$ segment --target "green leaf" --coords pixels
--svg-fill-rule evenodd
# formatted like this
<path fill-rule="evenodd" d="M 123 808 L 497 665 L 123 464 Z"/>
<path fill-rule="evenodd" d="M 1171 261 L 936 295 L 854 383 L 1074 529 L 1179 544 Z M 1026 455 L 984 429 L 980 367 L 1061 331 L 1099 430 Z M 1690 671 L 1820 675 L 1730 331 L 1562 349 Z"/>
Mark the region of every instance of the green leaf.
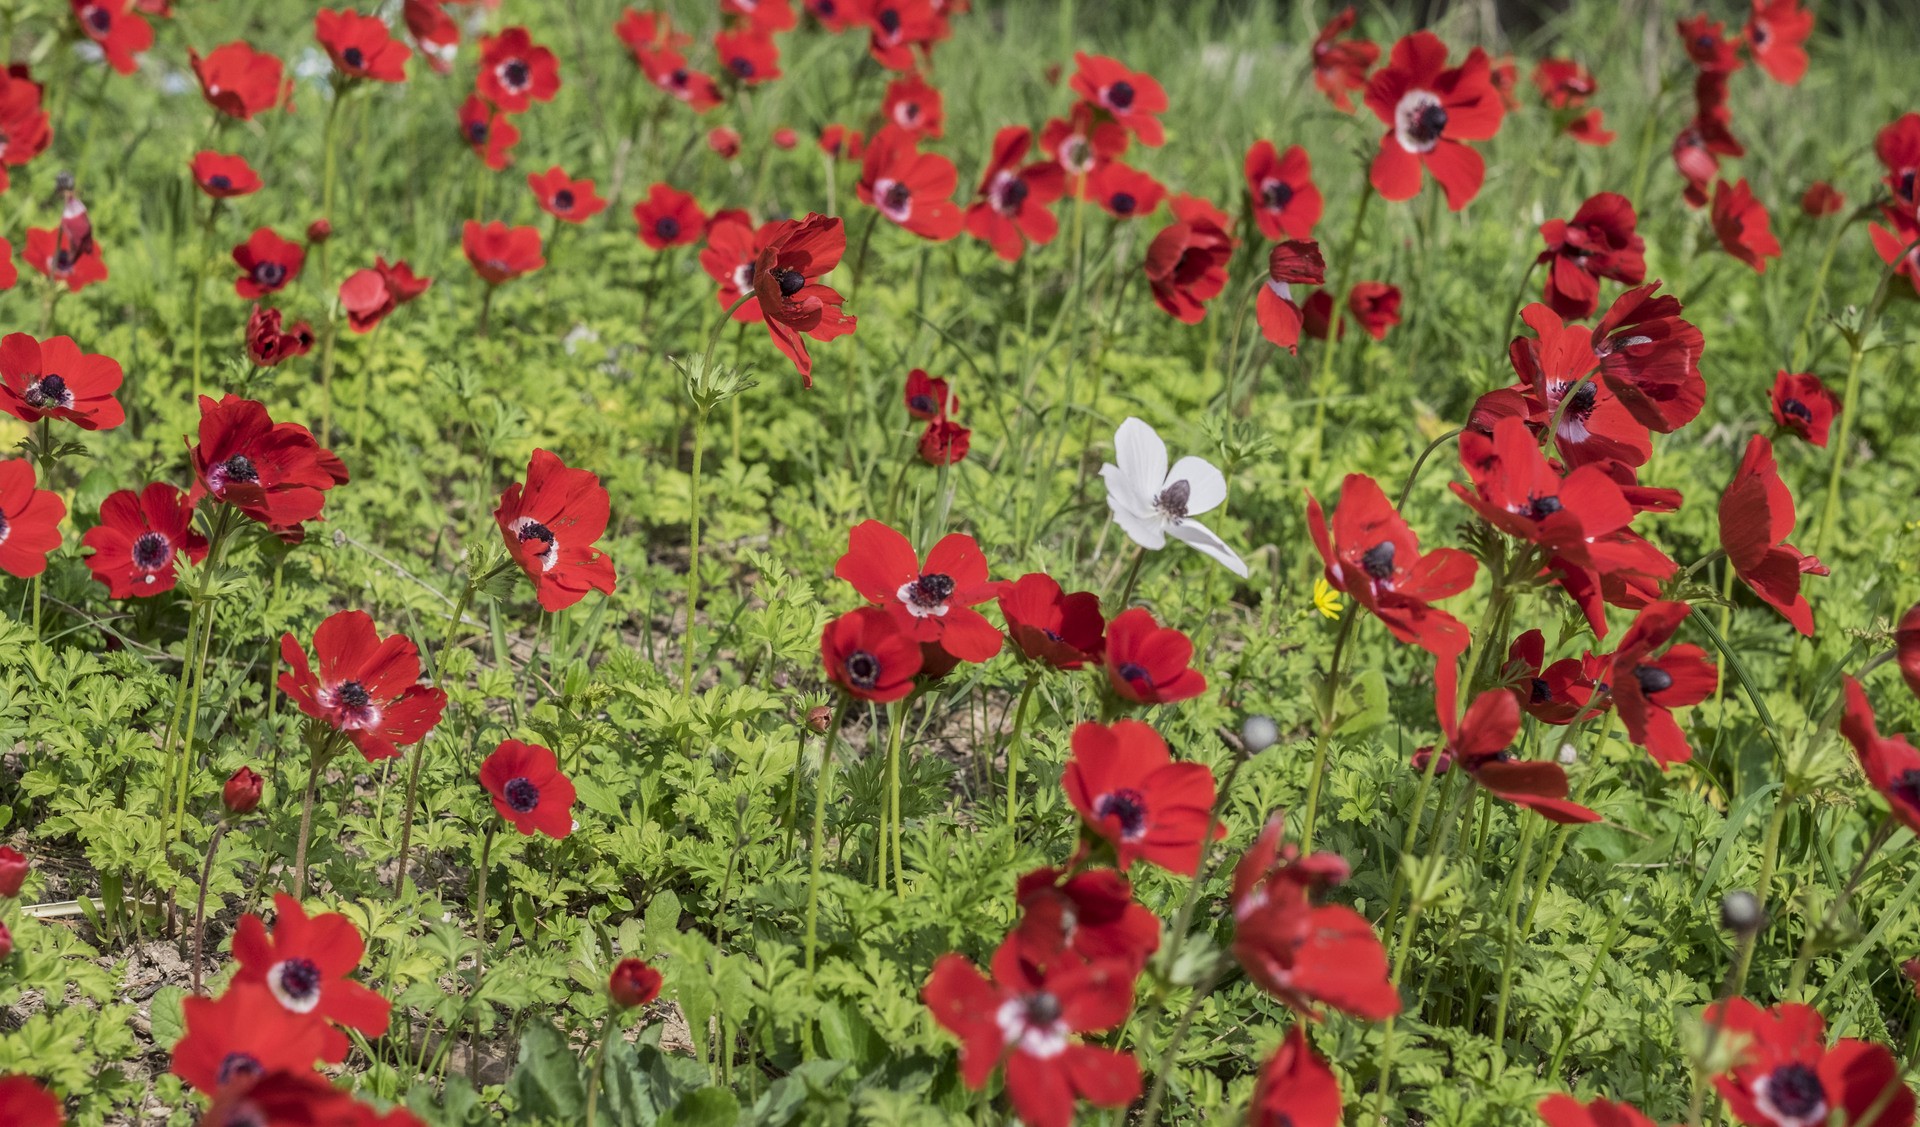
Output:
<path fill-rule="evenodd" d="M 583 1115 L 585 1091 L 580 1062 L 567 1047 L 560 1034 L 550 1026 L 534 1024 L 522 1032 L 517 1063 L 506 1089 L 518 1105 L 520 1121 L 542 1118 L 573 1122 Z"/>
<path fill-rule="evenodd" d="M 172 1045 L 184 1035 L 185 1029 L 182 1003 L 188 993 L 178 986 L 165 986 L 155 992 L 150 1001 L 151 1038 L 158 1045 Z"/>
<path fill-rule="evenodd" d="M 659 1119 L 660 1127 L 732 1127 L 739 1122 L 741 1109 L 737 1098 L 730 1090 L 720 1087 L 707 1087 L 691 1093 L 676 1104 L 670 1112 Z"/>
<path fill-rule="evenodd" d="M 1356 734 L 1374 729 L 1385 723 L 1389 715 L 1387 686 L 1383 671 L 1378 668 L 1370 668 L 1349 677 L 1342 688 L 1337 706 L 1335 731 L 1340 734 Z"/>

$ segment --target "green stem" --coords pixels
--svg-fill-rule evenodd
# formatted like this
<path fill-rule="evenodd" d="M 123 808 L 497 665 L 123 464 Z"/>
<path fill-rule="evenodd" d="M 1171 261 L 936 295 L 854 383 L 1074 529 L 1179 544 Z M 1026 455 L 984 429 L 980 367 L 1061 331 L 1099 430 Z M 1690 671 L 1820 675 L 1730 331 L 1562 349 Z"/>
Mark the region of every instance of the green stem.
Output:
<path fill-rule="evenodd" d="M 1798 994 L 1810 970 L 1814 946 L 1821 932 L 1832 926 L 1843 906 L 1855 891 L 1871 860 L 1899 827 L 1899 823 L 1889 817 L 1882 822 L 1868 842 L 1843 888 L 1830 904 L 1820 925 L 1807 930 L 1793 966 L 1785 996 L 1791 998 Z"/>
<path fill-rule="evenodd" d="M 191 969 L 191 991 L 195 996 L 201 993 L 204 961 L 204 930 L 205 910 L 212 867 L 219 844 L 230 824 L 230 819 L 223 817 L 213 831 L 208 844 L 200 880 L 193 927 L 193 963 Z"/>
<path fill-rule="evenodd" d="M 1517 288 L 1504 321 L 1501 335 L 1495 345 L 1503 349 L 1512 338 L 1514 321 L 1523 305 L 1532 278 L 1540 263 L 1539 257 L 1530 263 Z"/>
<path fill-rule="evenodd" d="M 832 779 L 832 757 L 845 716 L 852 701 L 851 697 L 843 696 L 837 704 L 826 735 L 819 774 L 816 783 L 816 799 L 811 833 L 804 959 L 810 996 L 814 990 L 817 948 L 818 889 L 824 851 L 824 833 L 827 802 Z M 802 1047 L 803 1057 L 811 1059 L 813 1052 L 811 1029 L 806 1032 Z"/>
<path fill-rule="evenodd" d="M 1017 827 L 1018 792 L 1017 787 L 1019 758 L 1024 750 L 1022 741 L 1029 703 L 1040 678 L 1040 671 L 1036 668 L 1028 674 L 1017 705 L 1013 727 L 1006 749 L 1006 775 L 1005 779 L 1007 820 L 1009 837 L 1008 854 L 1010 861 L 1017 853 L 1018 842 Z"/>
<path fill-rule="evenodd" d="M 1112 605 L 1117 609 L 1115 613 L 1127 607 L 1136 584 L 1146 555 L 1146 548 L 1136 545 L 1135 555 L 1127 573 L 1118 598 Z"/>
<path fill-rule="evenodd" d="M 1199 1009 L 1219 976 L 1218 965 L 1201 982 L 1197 983 L 1188 1004 L 1182 1013 L 1168 1042 L 1162 1051 L 1155 1066 L 1155 1076 L 1138 1121 L 1141 1127 L 1153 1127 L 1157 1124 L 1170 1073 L 1179 1047 L 1184 1040 Z"/>
<path fill-rule="evenodd" d="M 1824 302 L 1826 285 L 1839 243 L 1859 216 L 1858 211 L 1837 227 L 1829 240 L 1817 273 L 1812 295 L 1807 299 L 1802 321 L 1796 334 L 1790 356 L 1789 370 L 1798 372 L 1806 361 L 1811 342 L 1811 332 L 1816 313 Z"/>
<path fill-rule="evenodd" d="M 889 706 L 891 724 L 887 759 L 888 793 L 878 844 L 880 859 L 878 887 L 884 892 L 887 884 L 888 852 L 890 843 L 896 896 L 905 898 L 901 840 L 902 805 L 901 776 L 902 748 L 906 716 L 906 701 L 902 700 Z"/>
<path fill-rule="evenodd" d="M 1320 729 L 1312 762 L 1300 837 L 1300 847 L 1303 853 L 1311 853 L 1319 808 L 1319 797 L 1336 714 L 1342 661 L 1354 624 L 1360 612 L 1357 606 L 1348 609 L 1337 635 L 1325 685 Z"/>
<path fill-rule="evenodd" d="M 594 1065 L 589 1077 L 586 1100 L 585 1127 L 595 1127 L 598 1096 L 603 1084 L 609 1043 L 614 1032 L 612 1016 L 610 1012 L 601 1022 Z"/>
<path fill-rule="evenodd" d="M 1519 890 L 1523 886 L 1533 847 L 1542 818 L 1528 816 L 1522 825 L 1519 857 L 1509 873 L 1503 912 L 1506 933 L 1492 1033 L 1495 1046 L 1503 1046 L 1514 967 L 1518 952 L 1518 928 Z"/>
<path fill-rule="evenodd" d="M 424 741 L 414 748 L 405 795 L 399 861 L 394 887 L 396 894 L 403 891 L 409 869 L 411 838 L 416 809 L 419 782 L 430 741 Z M 446 658 L 458 638 L 464 615 L 472 601 L 477 584 L 471 577 L 464 586 L 455 608 L 433 670 L 436 679 L 443 678 Z"/>
<path fill-rule="evenodd" d="M 1776 800 L 1763 841 L 1760 873 L 1753 892 L 1761 908 L 1761 929 L 1766 926 L 1766 910 L 1769 903 L 1769 891 L 1777 864 L 1780 840 L 1784 822 L 1794 803 L 1794 796 L 1784 793 Z M 1729 996 L 1743 996 L 1756 942 L 1750 941 L 1742 945 L 1730 981 Z"/>
<path fill-rule="evenodd" d="M 1464 432 L 1465 427 L 1458 427 L 1447 431 L 1429 442 L 1416 459 L 1410 471 L 1395 509 L 1404 510 L 1414 486 L 1425 464 L 1433 453 L 1442 445 L 1459 437 Z"/>
<path fill-rule="evenodd" d="M 221 202 L 217 197 L 211 201 L 202 229 L 200 245 L 195 267 L 190 301 L 192 328 L 192 387 L 196 402 L 203 391 L 203 353 L 203 292 L 210 259 L 215 225 Z"/>
<path fill-rule="evenodd" d="M 1820 524 L 1811 548 L 1811 554 L 1817 555 L 1830 540 L 1833 532 L 1840 502 L 1840 485 L 1848 460 L 1853 419 L 1859 411 L 1858 394 L 1860 373 L 1865 352 L 1861 340 L 1855 339 L 1850 346 L 1849 365 L 1841 401 L 1839 427 L 1830 449 L 1830 471 L 1823 504 Z"/>
<path fill-rule="evenodd" d="M 316 799 L 319 779 L 329 759 L 336 736 L 330 732 L 325 739 L 315 745 L 310 755 L 309 775 L 303 792 L 302 809 L 296 842 L 293 879 L 293 896 L 297 901 L 304 896 L 307 873 L 307 858 L 312 822 L 312 814 Z"/>
<path fill-rule="evenodd" d="M 700 485 L 704 447 L 704 430 L 709 412 L 703 407 L 697 407 L 693 427 L 690 496 L 688 591 L 683 647 L 684 653 L 683 692 L 690 700 L 695 694 L 694 669 L 696 650 L 695 629 L 700 591 L 700 539 L 702 499 Z M 710 362 L 712 351 L 710 346 L 708 352 Z"/>
<path fill-rule="evenodd" d="M 1325 403 L 1328 392 L 1341 333 L 1345 287 L 1350 280 L 1352 261 L 1370 203 L 1375 193 L 1368 178 L 1362 188 L 1361 197 L 1328 290 L 1331 300 L 1326 338 L 1315 385 L 1316 408 L 1313 427 L 1316 459 L 1324 447 Z"/>

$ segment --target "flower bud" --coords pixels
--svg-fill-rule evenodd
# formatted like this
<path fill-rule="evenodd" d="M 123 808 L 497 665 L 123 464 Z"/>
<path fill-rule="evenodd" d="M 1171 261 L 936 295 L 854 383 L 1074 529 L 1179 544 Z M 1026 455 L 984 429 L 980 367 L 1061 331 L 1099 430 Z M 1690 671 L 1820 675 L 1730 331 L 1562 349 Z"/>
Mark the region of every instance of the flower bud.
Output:
<path fill-rule="evenodd" d="M 9 847 L 0 847 L 0 897 L 11 898 L 18 895 L 30 868 L 30 862 L 24 855 Z"/>
<path fill-rule="evenodd" d="M 330 239 L 333 233 L 332 225 L 326 218 L 319 218 L 311 222 L 306 231 L 306 239 L 309 244 L 319 244 L 324 243 Z"/>
<path fill-rule="evenodd" d="M 1736 890 L 1726 894 L 1721 901 L 1721 925 L 1728 931 L 1743 937 L 1757 933 L 1767 922 L 1766 914 L 1755 894 L 1746 890 Z"/>
<path fill-rule="evenodd" d="M 262 797 L 263 783 L 262 778 L 248 767 L 242 766 L 235 771 L 223 787 L 222 800 L 228 810 L 237 815 L 249 814 L 257 808 Z"/>
<path fill-rule="evenodd" d="M 1243 721 L 1240 733 L 1242 742 L 1247 754 L 1252 755 L 1262 752 L 1275 744 L 1279 736 L 1278 726 L 1270 716 L 1257 714 L 1246 717 Z"/>
<path fill-rule="evenodd" d="M 1427 773 L 1431 761 L 1434 775 L 1445 775 L 1452 766 L 1453 758 L 1451 752 L 1443 748 L 1437 750 L 1431 747 L 1423 747 L 1416 750 L 1411 757 L 1411 767 L 1417 773 Z"/>
<path fill-rule="evenodd" d="M 774 131 L 771 138 L 773 145 L 777 148 L 783 150 L 790 150 L 796 147 L 798 140 L 798 134 L 790 127 L 781 127 Z"/>
<path fill-rule="evenodd" d="M 607 987 L 612 1000 L 618 1007 L 631 1008 L 648 1004 L 659 995 L 663 979 L 658 971 L 649 966 L 641 959 L 629 957 L 621 959 L 611 973 Z"/>
<path fill-rule="evenodd" d="M 824 734 L 830 725 L 833 711 L 830 707 L 822 705 L 815 707 L 808 712 L 805 720 L 806 726 L 816 733 Z"/>

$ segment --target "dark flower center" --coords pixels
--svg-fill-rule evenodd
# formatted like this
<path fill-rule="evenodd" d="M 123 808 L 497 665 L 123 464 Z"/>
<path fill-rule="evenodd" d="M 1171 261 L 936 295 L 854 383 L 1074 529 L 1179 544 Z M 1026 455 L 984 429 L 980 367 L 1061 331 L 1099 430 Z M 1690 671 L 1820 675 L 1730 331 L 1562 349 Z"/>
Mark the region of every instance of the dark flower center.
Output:
<path fill-rule="evenodd" d="M 1108 89 L 1107 102 L 1114 110 L 1127 111 L 1133 103 L 1135 96 L 1135 90 L 1128 81 L 1120 81 L 1112 84 Z"/>
<path fill-rule="evenodd" d="M 788 269 L 776 272 L 777 281 L 781 294 L 786 297 L 791 297 L 806 285 L 806 278 L 800 271 Z"/>
<path fill-rule="evenodd" d="M 1277 180 L 1269 180 L 1263 184 L 1261 193 L 1263 202 L 1265 207 L 1276 210 L 1284 209 L 1290 202 L 1294 194 L 1292 187 L 1285 183 Z"/>
<path fill-rule="evenodd" d="M 243 1052 L 235 1051 L 227 1054 L 220 1064 L 217 1076 L 219 1087 L 224 1088 L 237 1081 L 247 1080 L 259 1075 L 263 1070 L 258 1058 Z"/>
<path fill-rule="evenodd" d="M 1001 191 L 1001 208 L 1009 212 L 1018 210 L 1029 196 L 1030 188 L 1024 179 L 1016 177 L 1006 181 Z"/>
<path fill-rule="evenodd" d="M 251 459 L 242 454 L 235 454 L 220 465 L 224 472 L 227 482 L 253 483 L 259 481 L 259 473 Z"/>
<path fill-rule="evenodd" d="M 1810 1068 L 1798 1062 L 1790 1062 L 1777 1067 L 1767 1076 L 1767 1095 L 1774 1108 L 1784 1117 L 1802 1120 L 1819 1116 L 1826 1107 L 1826 1094 L 1818 1075 Z"/>
<path fill-rule="evenodd" d="M 1563 506 L 1557 496 L 1542 496 L 1529 499 L 1526 515 L 1535 520 L 1543 520 L 1547 517 L 1562 510 Z"/>
<path fill-rule="evenodd" d="M 1698 50 L 1704 53 L 1713 51 L 1716 46 L 1716 40 L 1710 35 L 1702 34 L 1696 38 L 1695 42 Z"/>
<path fill-rule="evenodd" d="M 1137 206 L 1137 200 L 1133 194 L 1123 191 L 1114 193 L 1109 201 L 1112 210 L 1119 215 L 1128 215 L 1134 212 Z"/>
<path fill-rule="evenodd" d="M 1155 506 L 1167 517 L 1176 521 L 1186 517 L 1190 501 L 1191 487 L 1187 480 L 1181 479 L 1170 484 L 1155 498 Z"/>
<path fill-rule="evenodd" d="M 654 229 L 657 236 L 666 240 L 675 239 L 682 229 L 679 220 L 671 216 L 666 216 L 655 220 Z"/>
<path fill-rule="evenodd" d="M 672 72 L 669 76 L 669 83 L 675 87 L 685 87 L 689 80 L 690 76 L 688 71 L 683 67 Z"/>
<path fill-rule="evenodd" d="M 523 60 L 515 59 L 505 64 L 501 71 L 501 77 L 507 86 L 517 89 L 527 85 L 530 79 L 529 68 Z"/>
<path fill-rule="evenodd" d="M 322 977 L 318 966 L 309 959 L 297 957 L 281 962 L 279 985 L 285 995 L 297 1002 L 302 1002 L 316 994 L 320 988 Z"/>
<path fill-rule="evenodd" d="M 503 794 L 510 808 L 519 813 L 530 813 L 539 805 L 540 793 L 538 787 L 525 777 L 521 776 L 509 779 L 503 788 Z"/>
<path fill-rule="evenodd" d="M 1796 418 L 1808 423 L 1812 423 L 1812 412 L 1806 405 L 1796 398 L 1789 398 L 1783 401 L 1781 408 L 1783 414 L 1792 417 Z"/>
<path fill-rule="evenodd" d="M 529 521 L 518 530 L 518 537 L 520 542 L 524 543 L 530 540 L 540 540 L 546 542 L 550 547 L 555 539 L 553 532 L 545 525 L 537 521 Z"/>
<path fill-rule="evenodd" d="M 1897 176 L 1897 194 L 1903 198 L 1911 200 L 1915 197 L 1916 189 L 1916 177 L 1920 175 L 1920 170 L 1906 169 Z"/>
<path fill-rule="evenodd" d="M 362 68 L 365 63 L 365 58 L 361 49 L 356 46 L 347 48 L 342 52 L 342 57 L 349 67 L 356 69 Z"/>
<path fill-rule="evenodd" d="M 923 394 L 911 396 L 909 401 L 912 409 L 916 412 L 932 413 L 937 410 L 937 404 L 931 396 Z"/>
<path fill-rule="evenodd" d="M 208 178 L 208 182 L 210 186 L 218 190 L 228 190 L 231 186 L 231 180 L 226 174 L 216 174 Z"/>
<path fill-rule="evenodd" d="M 1142 834 L 1146 825 L 1147 813 L 1145 797 L 1140 791 L 1130 788 L 1123 788 L 1100 796 L 1096 799 L 1094 811 L 1096 817 L 1103 819 L 1111 817 L 1119 822 L 1123 839 L 1134 839 Z"/>
<path fill-rule="evenodd" d="M 920 576 L 911 586 L 908 593 L 908 599 L 913 605 L 925 608 L 940 607 L 955 591 L 955 582 L 949 575 L 942 573 L 930 573 Z"/>
<path fill-rule="evenodd" d="M 1042 992 L 1026 996 L 1024 1000 L 1025 1016 L 1030 1026 L 1050 1027 L 1060 1019 L 1063 1008 L 1058 998 L 1052 993 Z"/>
<path fill-rule="evenodd" d="M 256 263 L 250 273 L 257 283 L 267 286 L 276 286 L 284 282 L 287 272 L 286 266 L 278 262 L 268 261 Z"/>
<path fill-rule="evenodd" d="M 334 691 L 335 699 L 343 709 L 356 712 L 366 709 L 371 703 L 371 696 L 366 687 L 358 681 L 349 680 L 336 687 Z"/>
<path fill-rule="evenodd" d="M 1445 107 L 1436 101 L 1423 107 L 1413 121 L 1409 130 L 1410 135 L 1418 144 L 1427 145 L 1436 142 L 1442 135 L 1448 123 L 1449 117 Z"/>
<path fill-rule="evenodd" d="M 47 374 L 31 385 L 23 397 L 29 405 L 37 408 L 52 407 L 62 407 L 68 404 L 70 394 L 63 378 L 57 374 Z"/>
<path fill-rule="evenodd" d="M 490 130 L 489 122 L 482 120 L 476 120 L 468 123 L 466 130 L 470 141 L 475 144 L 483 144 L 487 141 Z"/>
<path fill-rule="evenodd" d="M 1362 568 L 1368 575 L 1377 580 L 1386 580 L 1394 574 L 1395 568 L 1396 544 L 1391 541 L 1382 541 L 1363 553 L 1361 557 Z"/>
<path fill-rule="evenodd" d="M 903 184 L 896 182 L 888 187 L 883 195 L 883 206 L 890 211 L 899 211 L 907 207 L 912 198 L 911 190 Z"/>
<path fill-rule="evenodd" d="M 0 543 L 4 543 L 9 533 L 10 526 L 4 514 L 0 512 Z"/>
<path fill-rule="evenodd" d="M 902 24 L 902 20 L 897 10 L 889 7 L 878 12 L 876 19 L 884 31 L 890 36 L 899 34 Z"/>
<path fill-rule="evenodd" d="M 575 197 L 572 191 L 565 189 L 561 189 L 554 194 L 552 202 L 557 210 L 566 211 L 571 210 L 575 204 Z"/>
<path fill-rule="evenodd" d="M 1635 666 L 1633 672 L 1642 693 L 1648 695 L 1666 690 L 1672 686 L 1673 678 L 1667 671 L 1652 666 Z"/>
<path fill-rule="evenodd" d="M 1597 386 L 1589 379 L 1581 385 L 1571 398 L 1568 404 L 1568 411 L 1579 416 L 1584 416 L 1592 410 L 1597 400 Z"/>
<path fill-rule="evenodd" d="M 909 102 L 902 102 L 897 110 L 897 115 L 903 123 L 910 125 L 917 122 L 921 115 L 921 108 L 917 103 Z"/>
<path fill-rule="evenodd" d="M 93 5 L 87 15 L 87 21 L 89 25 L 95 32 L 103 35 L 108 33 L 112 26 L 112 13 L 103 7 Z"/>
<path fill-rule="evenodd" d="M 73 253 L 68 248 L 61 248 L 52 256 L 50 264 L 52 272 L 56 274 L 64 274 L 70 271 L 75 261 Z"/>
<path fill-rule="evenodd" d="M 1888 794 L 1912 808 L 1920 809 L 1920 768 L 1909 768 L 1891 781 L 1888 787 Z"/>
<path fill-rule="evenodd" d="M 862 650 L 856 651 L 847 658 L 845 668 L 849 682 L 854 686 L 861 689 L 872 689 L 877 685 L 882 669 L 880 661 L 872 653 Z"/>
<path fill-rule="evenodd" d="M 835 0 L 818 0 L 814 5 L 815 12 L 820 16 L 826 18 L 832 18 L 837 12 Z"/>
<path fill-rule="evenodd" d="M 1136 663 L 1128 662 L 1117 666 L 1116 673 L 1127 683 L 1137 688 L 1143 685 L 1148 690 L 1154 689 L 1154 683 L 1152 677 L 1144 667 Z"/>
<path fill-rule="evenodd" d="M 131 556 L 134 565 L 141 570 L 154 571 L 165 565 L 172 555 L 172 545 L 166 536 L 157 532 L 147 532 L 136 538 L 132 545 Z"/>
<path fill-rule="evenodd" d="M 1531 679 L 1530 702 L 1537 705 L 1552 702 L 1552 692 L 1549 683 L 1543 678 L 1536 677 Z"/>
<path fill-rule="evenodd" d="M 744 57 L 735 57 L 728 63 L 730 70 L 741 78 L 749 78 L 755 73 L 755 69 L 751 61 Z"/>

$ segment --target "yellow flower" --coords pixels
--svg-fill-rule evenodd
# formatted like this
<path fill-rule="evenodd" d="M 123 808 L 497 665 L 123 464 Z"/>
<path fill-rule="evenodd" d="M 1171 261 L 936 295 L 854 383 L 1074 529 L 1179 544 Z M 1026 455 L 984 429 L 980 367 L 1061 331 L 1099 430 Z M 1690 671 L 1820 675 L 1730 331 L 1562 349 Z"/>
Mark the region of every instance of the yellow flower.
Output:
<path fill-rule="evenodd" d="M 1338 620 L 1343 610 L 1342 596 L 1323 576 L 1315 579 L 1312 599 L 1315 609 L 1325 618 Z"/>

